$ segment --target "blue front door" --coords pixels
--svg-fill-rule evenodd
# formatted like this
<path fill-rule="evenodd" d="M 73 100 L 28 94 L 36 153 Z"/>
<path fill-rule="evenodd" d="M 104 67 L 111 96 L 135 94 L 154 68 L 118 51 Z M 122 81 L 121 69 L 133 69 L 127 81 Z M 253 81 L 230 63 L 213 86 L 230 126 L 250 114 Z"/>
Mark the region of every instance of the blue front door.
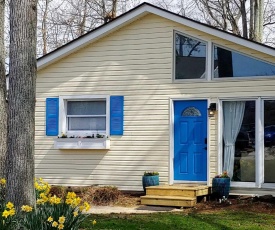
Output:
<path fill-rule="evenodd" d="M 196 101 L 174 101 L 174 180 L 195 181 L 207 181 L 207 100 L 198 100 Z"/>

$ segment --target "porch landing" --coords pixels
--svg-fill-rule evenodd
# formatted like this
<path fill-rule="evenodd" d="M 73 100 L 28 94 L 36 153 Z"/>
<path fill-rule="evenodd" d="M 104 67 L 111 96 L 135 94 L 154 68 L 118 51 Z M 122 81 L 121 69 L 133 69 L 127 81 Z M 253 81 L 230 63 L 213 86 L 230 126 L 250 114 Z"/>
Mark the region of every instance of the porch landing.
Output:
<path fill-rule="evenodd" d="M 141 197 L 141 204 L 144 205 L 169 206 L 186 207 L 194 207 L 199 199 L 202 199 L 207 196 L 211 194 L 211 187 L 205 185 L 195 184 L 175 184 L 171 185 L 167 185 L 151 186 L 146 188 L 146 195 Z"/>

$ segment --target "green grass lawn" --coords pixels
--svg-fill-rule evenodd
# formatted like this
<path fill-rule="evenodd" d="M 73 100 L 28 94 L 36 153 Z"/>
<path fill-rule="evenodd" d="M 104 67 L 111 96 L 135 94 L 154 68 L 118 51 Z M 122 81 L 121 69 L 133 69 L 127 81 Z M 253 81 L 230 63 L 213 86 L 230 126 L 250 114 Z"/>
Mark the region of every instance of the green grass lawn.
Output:
<path fill-rule="evenodd" d="M 139 229 L 162 230 L 170 229 L 173 230 L 178 230 L 182 229 L 187 230 L 207 230 L 209 229 L 214 230 L 245 229 L 266 229 L 270 230 L 275 229 L 275 220 L 274 215 L 263 214 L 259 213 L 241 212 L 235 212 L 230 211 L 226 212 L 222 212 L 213 214 L 197 214 L 175 213 L 165 213 L 143 214 L 121 214 L 99 215 L 91 215 L 83 224 L 81 228 L 86 230 L 90 229 L 121 230 L 135 230 Z M 93 227 L 92 222 L 95 218 L 97 222 Z"/>

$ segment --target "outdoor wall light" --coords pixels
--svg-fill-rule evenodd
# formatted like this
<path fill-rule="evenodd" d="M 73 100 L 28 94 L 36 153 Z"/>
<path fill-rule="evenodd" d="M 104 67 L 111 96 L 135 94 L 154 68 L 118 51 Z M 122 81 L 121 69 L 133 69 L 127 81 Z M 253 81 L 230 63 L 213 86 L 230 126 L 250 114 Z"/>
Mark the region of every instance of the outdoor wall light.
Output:
<path fill-rule="evenodd" d="M 216 103 L 210 103 L 208 110 L 208 115 L 209 117 L 213 117 L 214 116 L 217 109 L 217 107 Z"/>

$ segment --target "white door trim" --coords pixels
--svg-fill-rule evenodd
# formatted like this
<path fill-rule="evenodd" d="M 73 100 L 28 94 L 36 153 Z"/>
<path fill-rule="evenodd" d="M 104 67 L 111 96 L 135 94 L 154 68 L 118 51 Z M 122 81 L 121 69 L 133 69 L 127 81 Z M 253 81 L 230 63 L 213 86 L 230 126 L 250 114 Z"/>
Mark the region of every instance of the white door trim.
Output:
<path fill-rule="evenodd" d="M 170 141 L 170 147 L 169 168 L 169 178 L 168 180 L 170 185 L 176 183 L 198 183 L 207 184 L 209 187 L 211 183 L 210 176 L 210 167 L 209 169 L 210 163 L 210 124 L 208 115 L 208 111 L 207 114 L 207 181 L 199 181 L 201 182 L 193 181 L 184 181 L 174 180 L 174 129 L 174 101 L 191 101 L 206 100 L 207 102 L 207 108 L 209 107 L 211 100 L 208 98 L 170 98 L 170 106 L 169 104 L 170 110 L 170 119 L 169 123 Z"/>

